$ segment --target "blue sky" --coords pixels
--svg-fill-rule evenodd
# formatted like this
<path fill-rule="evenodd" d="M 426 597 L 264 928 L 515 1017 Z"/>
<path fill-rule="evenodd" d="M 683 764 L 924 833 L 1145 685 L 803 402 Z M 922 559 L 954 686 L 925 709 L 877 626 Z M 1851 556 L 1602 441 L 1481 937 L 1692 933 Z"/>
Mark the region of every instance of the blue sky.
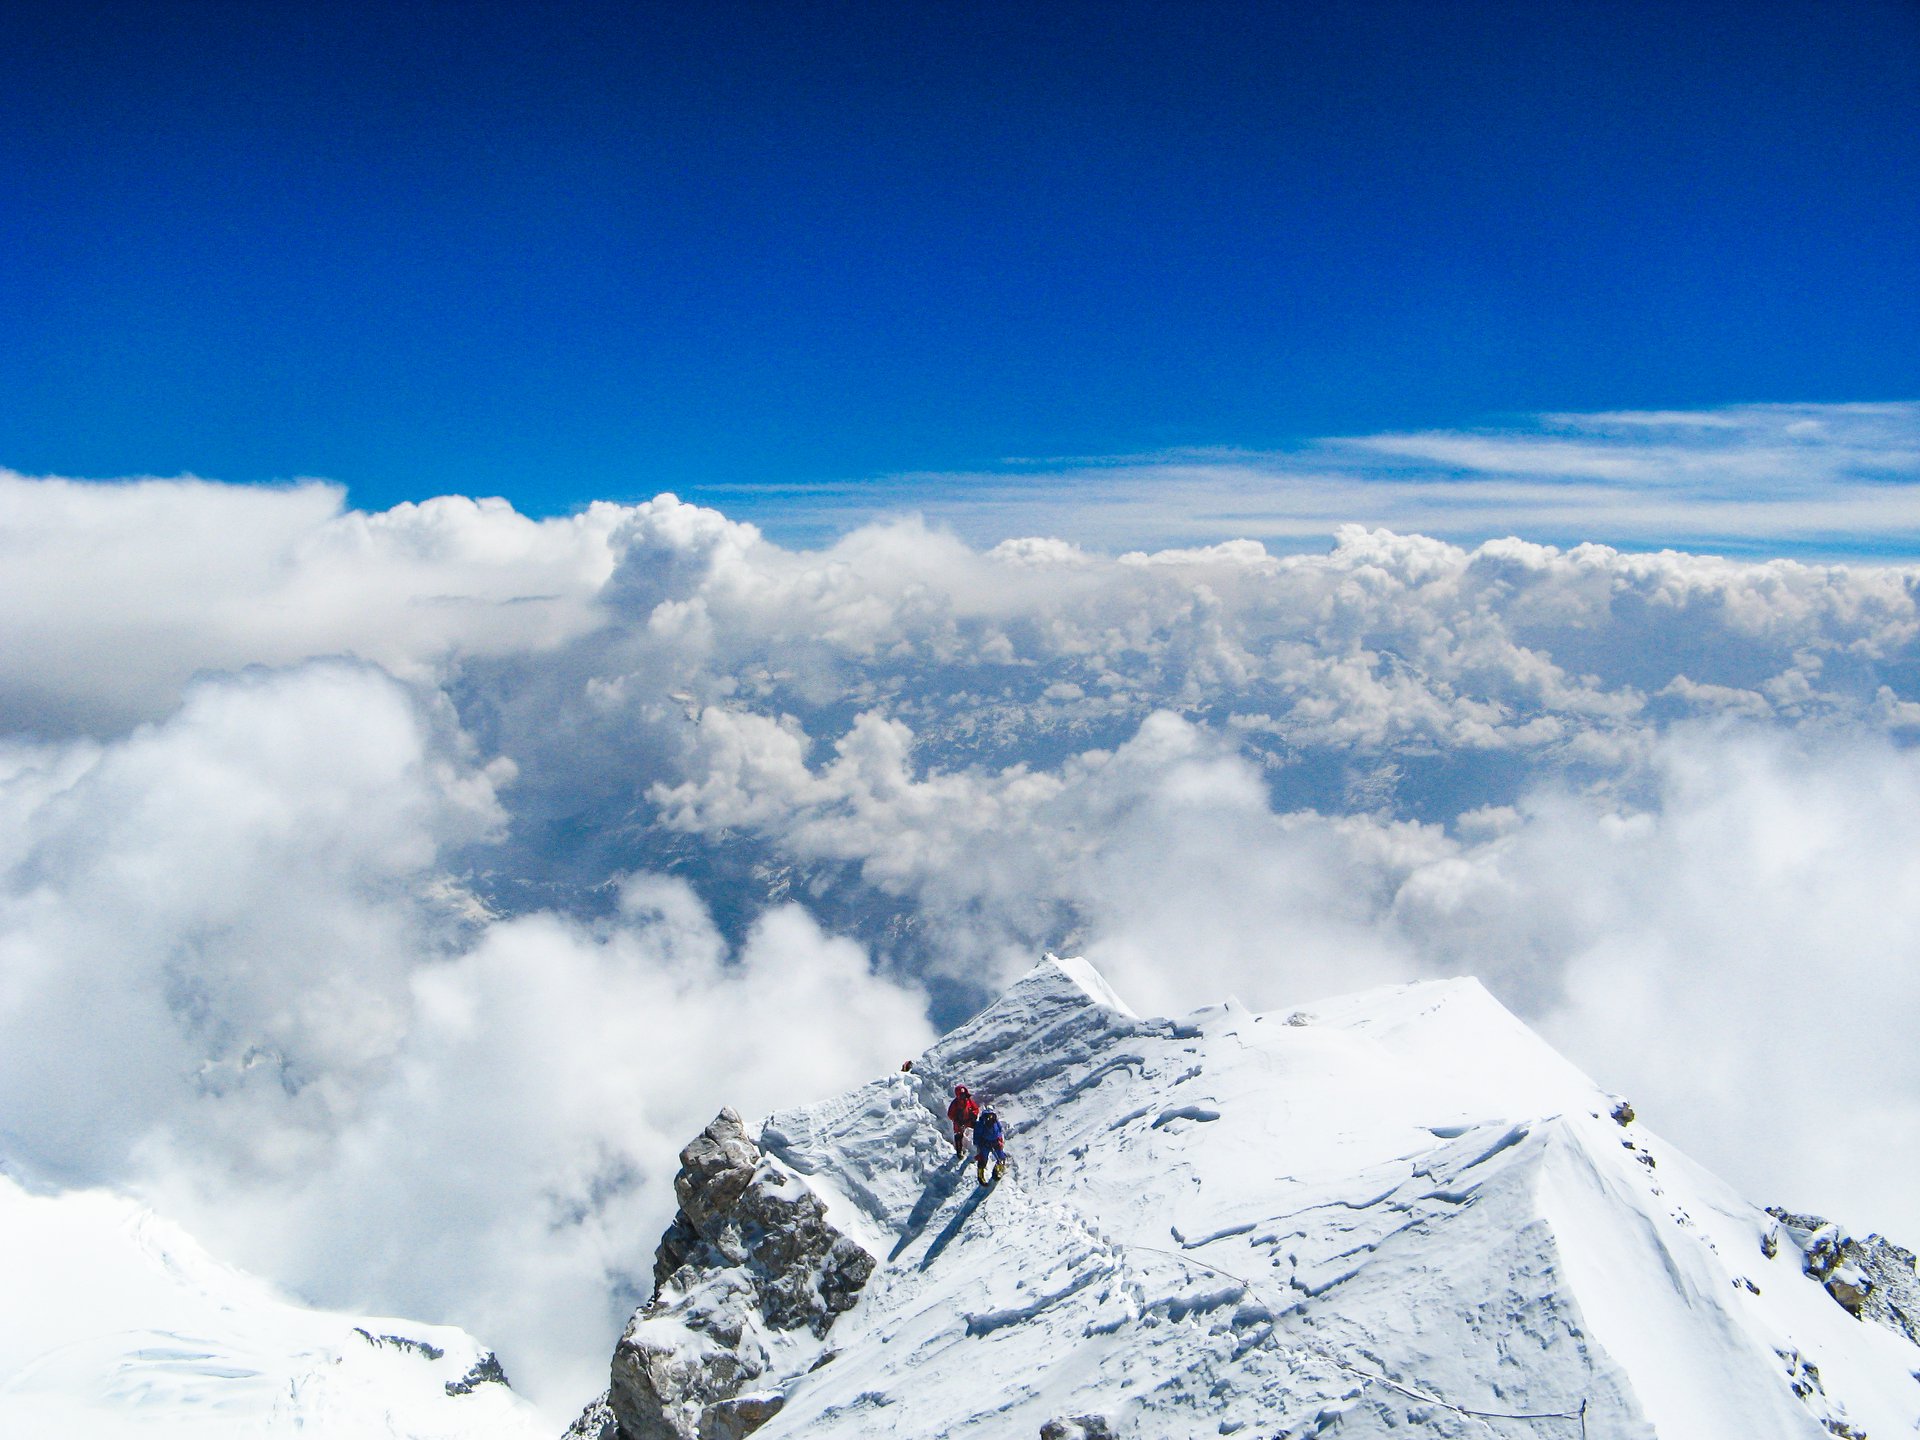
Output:
<path fill-rule="evenodd" d="M 646 1284 L 680 1146 L 724 1100 L 750 1113 L 882 1072 L 1046 948 L 1089 955 L 1144 1012 L 1238 997 L 1262 1009 L 1417 976 L 1474 973 L 1660 1128 L 1766 1200 L 1907 1237 L 1920 1231 L 1920 566 L 1802 562 L 1920 559 L 1920 7 L 1898 4 L 1158 6 L 111 5 L 0 9 L 0 651 L 0 1149 L 77 1183 L 130 1186 L 297 1294 L 468 1324 L 534 1392 L 575 1405 L 599 1389 L 624 1314 L 608 1270 Z M 1809 990 L 1849 997 L 1846 1024 L 1807 1023 Z"/>
<path fill-rule="evenodd" d="M 1543 413 L 1906 400 L 1920 393 L 1920 9 L 1869 4 L 968 6 L 116 6 L 8 11 L 7 143 L 0 161 L 1 464 L 29 474 L 335 478 L 362 507 L 441 493 L 502 494 L 533 514 L 672 489 L 806 533 L 806 496 L 775 507 L 725 485 L 819 487 L 887 499 L 903 474 L 947 477 L 921 492 L 961 499 L 984 477 L 1057 472 L 1034 458 L 1291 451 L 1330 436 L 1529 426 Z"/>

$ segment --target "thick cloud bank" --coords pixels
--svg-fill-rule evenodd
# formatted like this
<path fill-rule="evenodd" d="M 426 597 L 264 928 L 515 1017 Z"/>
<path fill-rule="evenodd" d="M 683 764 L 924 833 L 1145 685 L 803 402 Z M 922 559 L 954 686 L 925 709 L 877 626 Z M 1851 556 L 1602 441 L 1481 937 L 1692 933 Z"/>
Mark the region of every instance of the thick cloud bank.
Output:
<path fill-rule="evenodd" d="M 641 876 L 614 885 L 611 912 L 588 922 L 550 913 L 493 917 L 442 866 L 447 847 L 498 833 L 506 819 L 493 790 L 511 766 L 477 766 L 446 715 L 371 666 L 317 662 L 196 684 L 172 718 L 111 742 L 13 748 L 0 763 L 8 845 L 0 904 L 0 1097 L 8 1158 L 53 1181 L 137 1183 L 231 1254 L 319 1299 L 424 1315 L 455 1315 L 509 1347 L 540 1392 L 564 1399 L 593 1383 L 597 1354 L 645 1274 L 677 1147 L 727 1097 L 750 1107 L 848 1084 L 930 1039 L 919 998 L 871 974 L 860 946 L 826 936 L 798 907 L 770 907 L 732 954 L 685 882 Z"/>
<path fill-rule="evenodd" d="M 485 1336 L 556 1413 L 588 1390 L 669 1211 L 673 1151 L 722 1102 L 750 1110 L 829 1091 L 891 1067 L 1046 947 L 1083 950 L 1141 1007 L 1182 1007 L 1233 992 L 1262 1008 L 1426 974 L 1473 972 L 1667 1132 L 1754 1194 L 1920 1235 L 1920 1090 L 1910 1036 L 1920 994 L 1920 571 L 1437 540 L 1350 528 L 1324 553 L 1276 557 L 1254 542 L 1109 558 L 1046 538 L 975 548 L 911 520 L 869 527 L 805 553 L 672 497 L 543 523 L 462 498 L 355 515 L 332 489 L 244 490 L 190 482 L 96 485 L 8 479 L 0 493 L 0 1134 L 9 1162 L 51 1183 L 137 1186 L 233 1257 L 318 1300 L 456 1321 Z"/>

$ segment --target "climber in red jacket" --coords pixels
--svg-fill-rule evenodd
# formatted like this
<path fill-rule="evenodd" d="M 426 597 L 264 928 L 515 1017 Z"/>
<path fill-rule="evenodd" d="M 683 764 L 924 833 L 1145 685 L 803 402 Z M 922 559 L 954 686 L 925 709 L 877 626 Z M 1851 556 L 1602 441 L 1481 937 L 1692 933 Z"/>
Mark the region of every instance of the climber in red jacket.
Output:
<path fill-rule="evenodd" d="M 966 1138 L 974 1122 L 980 1114 L 980 1106 L 972 1097 L 964 1084 L 955 1085 L 954 1098 L 947 1109 L 947 1115 L 953 1127 L 953 1144 L 957 1158 L 964 1159 Z"/>

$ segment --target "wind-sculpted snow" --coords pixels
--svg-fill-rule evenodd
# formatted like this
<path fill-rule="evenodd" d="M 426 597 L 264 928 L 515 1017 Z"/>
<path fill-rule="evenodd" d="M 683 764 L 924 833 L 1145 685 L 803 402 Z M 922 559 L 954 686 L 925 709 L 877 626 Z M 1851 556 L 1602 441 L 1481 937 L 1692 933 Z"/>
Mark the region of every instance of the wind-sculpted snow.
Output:
<path fill-rule="evenodd" d="M 1586 1436 L 1590 1440 L 1806 1440 L 1830 1434 L 1910 1435 L 1920 1417 L 1920 1351 L 1892 1329 L 1862 1324 L 1770 1237 L 1778 1226 L 1657 1139 L 1612 1117 L 1619 1106 L 1469 981 L 1424 982 L 1263 1016 L 1230 1001 L 1177 1020 L 1134 1016 L 1085 963 L 1047 961 L 903 1071 L 765 1121 L 760 1139 L 880 1261 L 856 1305 L 834 1323 L 828 1356 L 755 1381 L 779 1400 L 760 1437 L 1000 1437 L 1109 1432 L 1116 1436 Z M 943 1101 L 961 1080 L 1008 1121 L 1011 1173 L 982 1187 L 946 1143 Z"/>

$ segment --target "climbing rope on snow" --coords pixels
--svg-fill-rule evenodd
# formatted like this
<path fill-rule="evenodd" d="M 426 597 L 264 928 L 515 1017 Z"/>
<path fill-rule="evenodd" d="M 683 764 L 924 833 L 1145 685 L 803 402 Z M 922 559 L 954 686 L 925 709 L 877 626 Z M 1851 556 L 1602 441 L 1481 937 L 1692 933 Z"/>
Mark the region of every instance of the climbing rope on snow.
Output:
<path fill-rule="evenodd" d="M 1476 1409 L 1459 1405 L 1349 1362 L 1321 1345 L 1307 1343 L 1298 1347 L 1335 1367 L 1372 1382 L 1384 1385 L 1410 1398 L 1477 1419 L 1540 1420 L 1569 1420 L 1578 1422 L 1581 1440 L 1587 1437 L 1586 1417 L 1589 1401 L 1583 1397 L 1578 1409 L 1561 1412 L 1501 1412 Z M 1257 1288 L 1252 1281 L 1204 1261 L 1151 1246 L 1122 1242 L 1124 1248 L 1155 1254 L 1211 1272 L 1238 1284 L 1249 1294 L 1257 1294 Z M 1270 1312 L 1276 1319 L 1280 1312 Z"/>

